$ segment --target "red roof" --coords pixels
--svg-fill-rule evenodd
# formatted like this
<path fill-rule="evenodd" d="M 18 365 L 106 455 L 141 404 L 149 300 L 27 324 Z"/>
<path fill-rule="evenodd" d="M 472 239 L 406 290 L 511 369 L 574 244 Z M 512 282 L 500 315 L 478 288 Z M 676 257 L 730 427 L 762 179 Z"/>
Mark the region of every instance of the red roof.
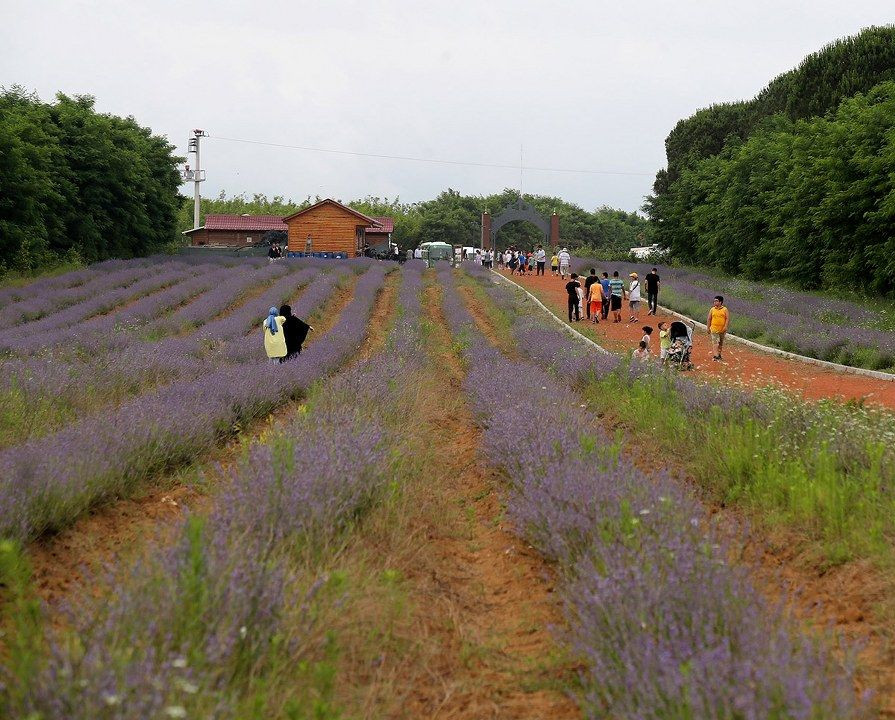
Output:
<path fill-rule="evenodd" d="M 392 217 L 386 217 L 374 216 L 373 218 L 378 224 L 378 226 L 370 226 L 365 229 L 365 233 L 392 233 L 394 230 L 394 222 Z"/>
<path fill-rule="evenodd" d="M 232 230 L 261 231 L 276 230 L 287 231 L 287 227 L 281 216 L 267 215 L 257 215 L 253 216 L 218 214 L 210 214 L 205 217 L 205 230 Z"/>

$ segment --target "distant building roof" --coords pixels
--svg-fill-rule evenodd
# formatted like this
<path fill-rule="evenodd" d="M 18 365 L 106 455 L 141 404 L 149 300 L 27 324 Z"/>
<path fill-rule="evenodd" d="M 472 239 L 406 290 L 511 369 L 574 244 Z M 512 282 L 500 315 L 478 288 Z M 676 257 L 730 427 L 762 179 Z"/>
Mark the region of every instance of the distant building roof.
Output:
<path fill-rule="evenodd" d="M 364 221 L 370 225 L 378 226 L 380 224 L 373 218 L 363 214 L 334 200 L 327 198 L 311 206 L 282 219 L 284 222 L 314 210 L 326 204 L 334 205 Z"/>
<path fill-rule="evenodd" d="M 232 231 L 267 231 L 272 230 L 287 231 L 287 227 L 281 216 L 267 215 L 253 215 L 207 214 L 205 220 L 205 225 L 198 229 Z M 190 229 L 183 234 L 194 232 L 196 229 Z"/>
<path fill-rule="evenodd" d="M 378 226 L 372 226 L 365 228 L 365 233 L 392 233 L 394 230 L 394 223 L 393 218 L 389 217 L 375 216 L 373 218 L 378 224 Z"/>

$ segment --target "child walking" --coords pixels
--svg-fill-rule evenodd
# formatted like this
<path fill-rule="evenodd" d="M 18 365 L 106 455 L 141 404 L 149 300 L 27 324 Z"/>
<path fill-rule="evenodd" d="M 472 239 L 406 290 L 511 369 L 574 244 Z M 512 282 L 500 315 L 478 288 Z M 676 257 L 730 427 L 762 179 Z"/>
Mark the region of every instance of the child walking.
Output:
<path fill-rule="evenodd" d="M 667 322 L 659 322 L 658 329 L 659 327 L 660 353 L 659 355 L 660 361 L 663 365 L 667 363 L 667 359 L 668 351 L 671 345 L 670 333 Z"/>

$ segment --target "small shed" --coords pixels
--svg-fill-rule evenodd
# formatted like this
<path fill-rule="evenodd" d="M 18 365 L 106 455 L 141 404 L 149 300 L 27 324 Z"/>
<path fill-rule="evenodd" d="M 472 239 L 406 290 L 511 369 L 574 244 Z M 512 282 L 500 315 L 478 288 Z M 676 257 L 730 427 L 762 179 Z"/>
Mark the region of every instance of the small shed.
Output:
<path fill-rule="evenodd" d="M 288 228 L 288 251 L 300 253 L 339 253 L 351 257 L 362 255 L 366 243 L 366 229 L 372 226 L 379 227 L 379 223 L 374 219 L 331 199 L 325 199 L 308 208 L 282 219 Z"/>
<path fill-rule="evenodd" d="M 193 246 L 238 247 L 248 247 L 260 244 L 265 233 L 271 230 L 287 231 L 287 227 L 281 216 L 265 215 L 244 215 L 210 214 L 206 216 L 204 226 L 183 232 Z"/>
<path fill-rule="evenodd" d="M 379 224 L 365 228 L 366 245 L 370 250 L 382 252 L 389 252 L 392 234 L 394 230 L 394 222 L 392 217 L 374 216 L 374 220 Z"/>

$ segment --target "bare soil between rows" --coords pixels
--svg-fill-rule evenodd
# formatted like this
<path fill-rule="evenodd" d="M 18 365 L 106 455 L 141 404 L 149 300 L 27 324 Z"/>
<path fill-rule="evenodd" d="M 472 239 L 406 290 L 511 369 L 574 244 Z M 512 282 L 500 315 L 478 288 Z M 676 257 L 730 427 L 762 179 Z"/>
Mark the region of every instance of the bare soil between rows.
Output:
<path fill-rule="evenodd" d="M 28 548 L 36 592 L 51 610 L 51 619 L 56 620 L 53 612 L 74 593 L 89 592 L 96 597 L 109 590 L 99 580 L 105 568 L 127 564 L 148 546 L 156 547 L 168 539 L 187 513 L 206 512 L 211 501 L 210 495 L 218 484 L 224 481 L 241 456 L 245 443 L 260 439 L 274 428 L 285 425 L 303 403 L 295 399 L 283 405 L 267 416 L 252 423 L 236 437 L 200 460 L 198 465 L 173 472 L 145 484 L 146 492 L 131 498 L 123 498 L 98 506 L 65 529 L 32 542 Z M 394 305 L 396 293 L 395 283 L 387 280 L 376 300 L 368 325 L 368 335 L 355 358 L 370 354 L 384 342 L 385 327 Z M 353 285 L 340 289 L 327 303 L 326 311 L 318 320 L 304 347 L 312 344 L 332 328 L 353 298 Z M 200 476 L 202 483 L 194 482 Z"/>
<path fill-rule="evenodd" d="M 558 653 L 549 629 L 562 625 L 561 609 L 554 588 L 553 572 L 538 554 L 519 538 L 503 515 L 501 477 L 480 454 L 480 433 L 462 395 L 463 367 L 451 350 L 451 339 L 441 312 L 440 288 L 429 287 L 424 304 L 443 348 L 434 359 L 447 376 L 442 392 L 444 406 L 431 408 L 424 421 L 436 430 L 444 463 L 444 476 L 453 479 L 449 485 L 433 489 L 461 510 L 466 519 L 459 535 L 449 523 L 433 521 L 425 528 L 426 558 L 413 572 L 413 604 L 418 610 L 415 618 L 428 647 L 428 673 L 415 679 L 404 703 L 402 717 L 482 720 L 487 718 L 502 719 L 580 718 L 580 710 L 561 688 L 569 686 L 571 669 L 551 664 Z"/>
<path fill-rule="evenodd" d="M 859 560 L 832 567 L 822 564 L 806 546 L 806 539 L 782 528 L 753 530 L 744 537 L 742 530 L 753 525 L 743 510 L 706 500 L 706 513 L 714 518 L 715 524 L 734 544 L 735 560 L 748 567 L 755 581 L 771 605 L 783 602 L 794 617 L 818 637 L 832 631 L 846 641 L 846 649 L 857 649 L 856 693 L 872 690 L 880 717 L 895 717 L 895 622 L 891 598 L 892 580 L 869 560 Z M 744 376 L 753 382 L 757 374 L 764 381 L 753 385 L 776 384 L 809 398 L 868 398 L 887 405 L 888 394 L 871 394 L 891 387 L 893 383 L 823 370 L 811 365 L 773 358 L 739 345 L 732 354 L 738 360 L 725 366 L 710 362 L 696 370 L 726 382 Z M 612 416 L 612 425 L 625 431 L 624 450 L 647 475 L 662 471 L 693 489 L 697 496 L 706 497 L 703 489 L 682 463 L 664 455 L 660 463 L 647 447 L 643 435 L 628 428 L 623 416 Z M 585 321 L 571 324 L 609 349 L 625 353 L 639 341 L 644 323 L 656 327 L 659 321 L 674 319 L 660 314 L 638 324 L 601 321 L 597 326 Z M 558 314 L 566 312 L 566 290 L 558 278 L 516 275 L 511 278 L 534 293 Z M 492 321 L 467 290 L 466 298 L 480 331 L 500 348 L 500 341 Z M 821 376 L 816 383 L 809 378 L 801 378 L 801 384 L 792 383 L 791 375 L 816 372 Z M 698 335 L 695 339 L 694 361 L 698 358 L 700 347 L 710 353 L 707 337 L 701 344 Z M 763 372 L 759 369 L 764 361 L 770 361 Z M 844 659 L 842 647 L 833 648 Z M 842 387 L 840 380 L 853 381 Z M 604 409 L 595 409 L 604 417 Z"/>

